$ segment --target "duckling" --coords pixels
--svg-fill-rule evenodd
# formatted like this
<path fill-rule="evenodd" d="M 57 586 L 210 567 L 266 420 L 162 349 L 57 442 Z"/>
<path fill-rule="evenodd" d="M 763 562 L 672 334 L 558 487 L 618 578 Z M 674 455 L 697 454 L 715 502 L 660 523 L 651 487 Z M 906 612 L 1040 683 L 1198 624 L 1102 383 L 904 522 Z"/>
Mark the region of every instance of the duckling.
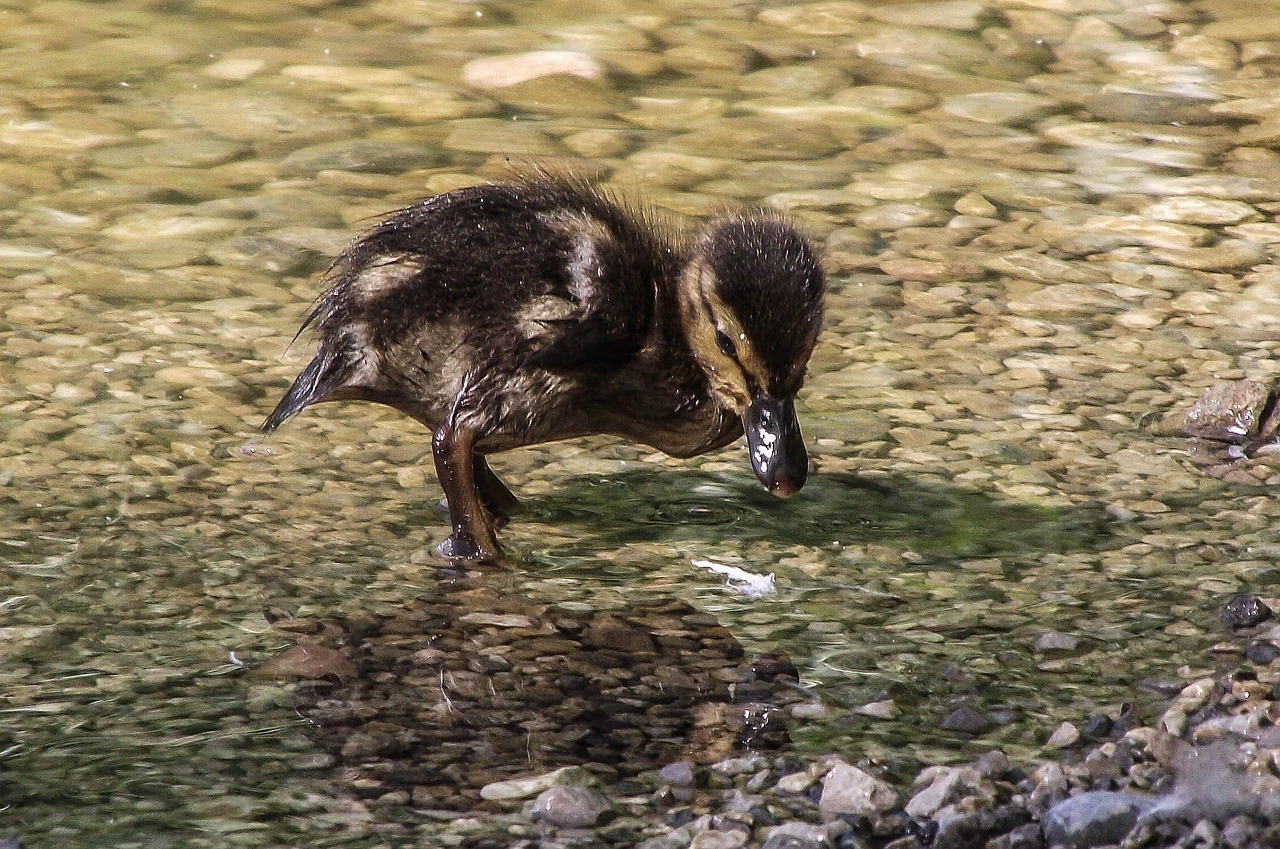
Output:
<path fill-rule="evenodd" d="M 588 179 L 539 174 L 447 192 L 397 211 L 355 240 L 334 262 L 325 279 L 329 286 L 298 332 L 314 325 L 320 348 L 262 425 L 266 433 L 313 403 L 346 400 L 372 401 L 393 407 L 429 428 L 436 471 L 447 502 L 452 532 L 434 551 L 450 559 L 493 560 L 502 553 L 495 532 L 519 503 L 486 462 L 487 455 L 508 449 L 592 434 L 617 434 L 683 459 L 721 448 L 745 434 L 753 471 L 769 492 L 788 498 L 804 486 L 809 463 L 794 405 L 823 319 L 824 274 L 808 240 L 774 214 L 726 214 L 711 220 L 693 240 L 683 243 L 660 227 L 653 211 L 621 204 Z"/>

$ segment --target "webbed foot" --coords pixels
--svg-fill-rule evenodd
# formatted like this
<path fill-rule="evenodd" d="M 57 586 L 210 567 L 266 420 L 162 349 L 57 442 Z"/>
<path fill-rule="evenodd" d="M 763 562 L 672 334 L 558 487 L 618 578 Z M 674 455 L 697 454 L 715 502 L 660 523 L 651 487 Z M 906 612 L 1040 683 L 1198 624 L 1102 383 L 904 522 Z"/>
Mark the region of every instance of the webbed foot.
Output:
<path fill-rule="evenodd" d="M 470 534 L 461 534 L 456 532 L 434 547 L 433 553 L 441 557 L 453 560 L 482 561 L 493 561 L 497 559 L 496 553 L 485 552 Z"/>

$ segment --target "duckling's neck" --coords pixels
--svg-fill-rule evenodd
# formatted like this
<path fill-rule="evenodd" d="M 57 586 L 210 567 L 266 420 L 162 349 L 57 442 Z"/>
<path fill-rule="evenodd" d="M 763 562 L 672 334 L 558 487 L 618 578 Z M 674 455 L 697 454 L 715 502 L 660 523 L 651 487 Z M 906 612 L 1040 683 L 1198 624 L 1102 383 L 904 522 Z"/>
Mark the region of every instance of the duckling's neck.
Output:
<path fill-rule="evenodd" d="M 725 445 L 742 435 L 740 416 L 719 404 L 708 375 L 694 353 L 686 304 L 690 297 L 684 289 L 696 283 L 697 270 L 686 256 L 657 285 L 653 322 L 647 340 L 632 360 L 612 378 L 599 398 L 599 415 L 610 424 L 609 430 L 677 457 L 691 457 Z"/>

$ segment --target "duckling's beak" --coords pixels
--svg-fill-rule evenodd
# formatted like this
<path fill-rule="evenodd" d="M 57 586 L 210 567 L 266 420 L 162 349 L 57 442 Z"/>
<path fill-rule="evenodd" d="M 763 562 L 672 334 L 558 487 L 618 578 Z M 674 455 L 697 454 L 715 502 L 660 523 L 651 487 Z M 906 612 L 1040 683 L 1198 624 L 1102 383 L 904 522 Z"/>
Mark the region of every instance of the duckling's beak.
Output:
<path fill-rule="evenodd" d="M 772 493 L 780 497 L 790 497 L 800 490 L 806 480 L 808 468 L 807 454 L 791 397 L 775 398 L 762 393 L 755 397 L 742 416 L 752 466 L 759 480 Z"/>

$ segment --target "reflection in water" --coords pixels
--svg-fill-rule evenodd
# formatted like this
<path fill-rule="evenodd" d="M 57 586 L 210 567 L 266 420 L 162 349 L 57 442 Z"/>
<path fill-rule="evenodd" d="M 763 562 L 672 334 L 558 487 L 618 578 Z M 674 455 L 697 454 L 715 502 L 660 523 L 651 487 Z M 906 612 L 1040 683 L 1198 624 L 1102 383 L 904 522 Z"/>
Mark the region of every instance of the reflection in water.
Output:
<path fill-rule="evenodd" d="M 744 659 L 741 644 L 713 618 L 674 598 L 637 602 L 624 613 L 592 611 L 584 605 L 546 603 L 500 593 L 479 581 L 442 581 L 437 592 L 403 610 L 326 622 L 293 617 L 274 624 L 298 643 L 263 666 L 260 676 L 303 679 L 298 691 L 299 711 L 312 723 L 312 736 L 338 758 L 333 780 L 362 799 L 411 800 L 415 806 L 463 809 L 480 805 L 479 788 L 494 781 L 581 764 L 613 777 L 655 769 L 681 757 L 711 763 L 750 749 L 775 749 L 788 741 L 779 709 L 800 699 L 796 669 L 784 655 L 770 654 L 753 661 Z"/>

